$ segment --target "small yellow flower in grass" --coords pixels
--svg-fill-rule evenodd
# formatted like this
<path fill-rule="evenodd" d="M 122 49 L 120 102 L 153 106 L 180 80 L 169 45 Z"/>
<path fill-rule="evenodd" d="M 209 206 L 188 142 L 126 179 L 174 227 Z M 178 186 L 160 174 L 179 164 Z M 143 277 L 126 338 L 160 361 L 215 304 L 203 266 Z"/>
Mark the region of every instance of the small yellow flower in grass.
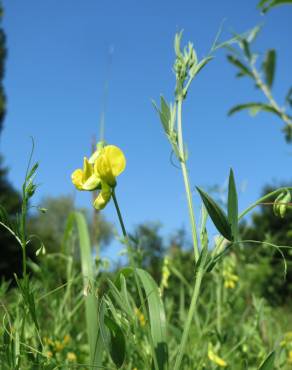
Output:
<path fill-rule="evenodd" d="M 291 364 L 292 364 L 292 351 L 291 349 L 288 353 L 288 363 Z"/>
<path fill-rule="evenodd" d="M 50 351 L 47 352 L 47 357 L 50 358 L 54 357 L 53 356 L 53 353 Z"/>
<path fill-rule="evenodd" d="M 67 360 L 70 362 L 75 362 L 77 361 L 77 357 L 75 353 L 73 352 L 68 352 L 67 355 Z"/>
<path fill-rule="evenodd" d="M 86 157 L 84 157 L 83 169 L 78 169 L 73 172 L 71 176 L 72 181 L 78 190 L 93 190 L 97 188 L 100 184 L 100 179 L 96 173 L 94 173 L 93 166 L 91 165 Z"/>
<path fill-rule="evenodd" d="M 64 344 L 61 342 L 57 340 L 57 342 L 56 340 L 54 344 L 55 348 L 56 353 L 57 352 L 61 352 L 64 348 Z"/>
<path fill-rule="evenodd" d="M 63 339 L 63 344 L 66 345 L 71 341 L 71 338 L 69 334 L 66 334 Z"/>
<path fill-rule="evenodd" d="M 141 327 L 144 327 L 146 324 L 146 322 L 144 314 L 137 308 L 135 308 L 135 314 L 137 317 Z"/>
<path fill-rule="evenodd" d="M 208 357 L 210 360 L 211 361 L 216 364 L 220 367 L 226 367 L 227 365 L 228 364 L 213 351 L 213 347 L 211 343 L 209 343 L 208 348 Z"/>

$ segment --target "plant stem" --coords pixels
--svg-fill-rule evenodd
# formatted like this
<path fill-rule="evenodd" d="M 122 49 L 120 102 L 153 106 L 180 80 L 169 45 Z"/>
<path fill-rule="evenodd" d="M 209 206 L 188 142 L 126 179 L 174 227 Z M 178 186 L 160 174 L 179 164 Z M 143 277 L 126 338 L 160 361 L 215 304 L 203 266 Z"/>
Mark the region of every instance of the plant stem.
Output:
<path fill-rule="evenodd" d="M 128 245 L 128 240 L 129 240 L 128 236 L 123 220 L 119 206 L 117 200 L 115 193 L 115 189 L 114 191 L 113 189 L 112 196 L 117 213 L 120 224 L 122 231 L 124 237 Z"/>
<path fill-rule="evenodd" d="M 131 247 L 129 242 L 129 238 L 125 227 L 120 209 L 118 203 L 115 193 L 115 189 L 113 189 L 112 194 L 112 196 L 118 217 L 119 221 L 121 227 L 125 242 L 128 248 L 130 259 L 131 264 L 134 272 L 134 276 L 138 291 L 138 293 L 144 315 L 148 322 L 149 322 L 147 310 L 145 305 L 141 287 L 138 276 L 136 270 L 136 268 L 134 260 L 131 255 Z M 149 338 L 151 345 L 154 365 L 156 370 L 159 370 L 158 363 L 155 350 L 153 343 L 151 333 L 149 325 L 148 328 Z"/>
<path fill-rule="evenodd" d="M 22 203 L 21 218 L 20 231 L 21 235 L 20 237 L 21 241 L 22 255 L 22 260 L 23 270 L 22 274 L 23 278 L 25 278 L 27 274 L 27 270 L 26 251 L 27 242 L 26 239 L 26 219 L 27 207 L 27 203 L 25 191 L 25 187 L 26 183 L 24 183 L 22 195 Z"/>
<path fill-rule="evenodd" d="M 203 270 L 199 269 L 197 272 L 196 276 L 195 285 L 191 301 L 190 307 L 187 318 L 186 323 L 185 322 L 183 333 L 178 353 L 173 370 L 178 370 L 180 369 L 182 359 L 184 354 L 191 325 L 194 313 L 195 313 L 196 309 L 197 302 L 200 290 L 202 280 L 203 276 Z"/>
<path fill-rule="evenodd" d="M 217 330 L 220 335 L 221 333 L 221 313 L 222 295 L 222 283 L 220 274 L 220 270 L 219 273 L 217 275 L 216 293 L 217 307 Z"/>
<path fill-rule="evenodd" d="M 195 261 L 198 261 L 199 257 L 199 249 L 197 235 L 196 225 L 194 212 L 192 196 L 189 179 L 188 173 L 186 165 L 184 147 L 182 129 L 182 98 L 180 98 L 177 103 L 177 121 L 178 139 L 178 143 L 180 155 L 180 160 L 181 166 L 184 182 L 187 199 L 191 226 L 192 235 L 194 251 Z"/>
<path fill-rule="evenodd" d="M 285 113 L 284 109 L 280 108 L 280 107 L 273 97 L 269 88 L 262 80 L 260 75 L 254 65 L 251 66 L 251 67 L 256 83 L 262 91 L 263 93 L 266 97 L 271 105 L 277 112 L 280 117 L 283 121 L 283 122 L 289 126 L 292 126 L 292 121 L 290 117 Z"/>

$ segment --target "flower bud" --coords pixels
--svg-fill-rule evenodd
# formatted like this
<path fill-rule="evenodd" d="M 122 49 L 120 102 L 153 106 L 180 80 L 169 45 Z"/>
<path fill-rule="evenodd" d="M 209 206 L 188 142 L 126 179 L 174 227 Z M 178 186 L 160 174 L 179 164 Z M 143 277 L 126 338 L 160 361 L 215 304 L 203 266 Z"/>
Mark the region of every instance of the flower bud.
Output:
<path fill-rule="evenodd" d="M 279 217 L 284 218 L 286 212 L 288 207 L 291 200 L 291 194 L 289 190 L 287 189 L 286 189 L 278 195 L 279 196 L 275 199 L 273 207 L 274 214 Z"/>

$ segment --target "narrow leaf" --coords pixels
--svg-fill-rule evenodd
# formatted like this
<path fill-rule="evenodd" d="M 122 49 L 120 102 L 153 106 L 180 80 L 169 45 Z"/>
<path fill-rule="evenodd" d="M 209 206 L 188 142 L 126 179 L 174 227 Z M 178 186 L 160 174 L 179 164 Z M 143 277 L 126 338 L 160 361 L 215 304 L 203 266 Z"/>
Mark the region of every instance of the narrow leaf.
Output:
<path fill-rule="evenodd" d="M 239 59 L 232 55 L 228 55 L 227 58 L 229 62 L 235 66 L 240 70 L 241 74 L 246 75 L 252 78 L 253 78 L 253 75 L 249 68 L 239 60 Z"/>
<path fill-rule="evenodd" d="M 218 231 L 227 239 L 231 241 L 232 239 L 232 234 L 231 227 L 229 223 L 228 219 L 225 213 L 217 203 L 206 193 L 201 189 L 198 187 L 196 187 L 197 191 L 198 191 L 207 210 L 209 215 Z"/>
<path fill-rule="evenodd" d="M 231 226 L 232 233 L 234 241 L 235 240 L 237 240 L 238 236 L 238 198 L 237 194 L 236 187 L 233 170 L 231 168 L 230 171 L 229 177 L 228 194 L 228 220 Z"/>
<path fill-rule="evenodd" d="M 86 316 L 87 334 L 89 343 L 90 355 L 90 361 L 92 366 L 101 366 L 101 354 L 102 348 L 101 339 L 99 335 L 98 312 L 98 305 L 97 298 L 92 291 L 94 279 L 93 264 L 93 260 L 88 229 L 84 215 L 79 212 L 74 212 L 74 217 L 76 222 L 79 238 L 82 271 L 85 296 L 85 306 Z"/>
<path fill-rule="evenodd" d="M 136 269 L 137 273 L 141 281 L 146 294 L 148 304 L 150 325 L 151 329 L 151 334 L 158 364 L 159 370 L 166 370 L 168 367 L 168 351 L 167 347 L 166 324 L 166 320 L 164 308 L 160 295 L 158 287 L 156 283 L 149 273 L 142 269 Z"/>
<path fill-rule="evenodd" d="M 263 63 L 263 71 L 264 69 L 266 83 L 270 89 L 272 87 L 274 79 L 275 68 L 276 64 L 276 53 L 274 49 L 272 49 L 267 51 L 264 62 Z"/>
<path fill-rule="evenodd" d="M 292 109 L 292 86 L 288 91 L 287 96 L 286 94 L 285 100 L 286 104 L 288 104 Z"/>
<path fill-rule="evenodd" d="M 259 8 L 262 8 L 262 11 L 265 13 L 272 8 L 278 6 L 287 4 L 286 5 L 292 4 L 292 0 L 262 0 L 258 5 Z"/>
<path fill-rule="evenodd" d="M 115 364 L 118 368 L 122 367 L 123 364 L 125 359 L 126 348 L 126 344 L 124 335 L 121 329 L 116 322 L 112 320 L 109 316 L 105 316 L 104 318 L 104 322 L 107 328 L 109 329 L 110 333 L 110 346 L 109 351 L 112 359 Z"/>
<path fill-rule="evenodd" d="M 208 56 L 199 62 L 198 64 L 194 65 L 190 71 L 191 76 L 193 77 L 199 73 L 207 64 L 207 63 L 213 59 L 213 57 L 212 56 Z"/>
<path fill-rule="evenodd" d="M 274 369 L 275 355 L 275 351 L 272 351 L 266 358 L 263 363 L 262 363 L 258 369 L 259 370 L 272 370 Z"/>
<path fill-rule="evenodd" d="M 273 113 L 277 115 L 278 116 L 280 116 L 279 112 L 273 107 L 272 106 L 267 104 L 261 103 L 251 102 L 253 103 L 249 103 L 241 104 L 237 105 L 230 109 L 228 113 L 229 116 L 233 115 L 235 113 L 239 112 L 243 110 L 248 109 L 252 115 L 254 115 L 260 111 L 263 111 Z"/>

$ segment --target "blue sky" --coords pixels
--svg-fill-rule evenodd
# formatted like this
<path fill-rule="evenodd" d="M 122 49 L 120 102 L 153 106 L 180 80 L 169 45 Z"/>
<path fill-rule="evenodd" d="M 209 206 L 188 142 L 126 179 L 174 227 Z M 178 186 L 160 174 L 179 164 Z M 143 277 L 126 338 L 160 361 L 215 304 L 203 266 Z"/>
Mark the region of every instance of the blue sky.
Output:
<path fill-rule="evenodd" d="M 170 149 L 151 104 L 151 98 L 158 100 L 161 93 L 170 101 L 174 88 L 174 77 L 171 70 L 174 55 L 172 46 L 175 32 L 184 29 L 184 41 L 192 40 L 200 57 L 206 55 L 221 23 L 225 18 L 223 38 L 229 38 L 231 30 L 243 32 L 260 23 L 265 24 L 257 43 L 258 52 L 275 47 L 278 52 L 277 74 L 274 89 L 275 96 L 281 104 L 291 83 L 291 59 L 292 6 L 280 7 L 263 16 L 257 10 L 255 1 L 210 0 L 148 1 L 39 0 L 17 1 L 6 0 L 3 25 L 7 36 L 8 57 L 6 64 L 5 88 L 8 99 L 8 111 L 0 145 L 10 171 L 9 178 L 17 188 L 21 186 L 30 149 L 30 136 L 34 137 L 36 145 L 35 157 L 40 163 L 38 181 L 41 185 L 35 199 L 36 204 L 46 195 L 75 194 L 77 205 L 90 206 L 89 194 L 75 192 L 70 180 L 71 171 L 81 166 L 83 155 L 89 155 L 92 135 L 98 133 L 98 124 L 103 105 L 103 88 L 107 72 L 108 48 L 114 47 L 111 69 L 106 115 L 106 140 L 123 148 L 127 158 L 127 170 L 120 176 L 117 192 L 126 223 L 129 229 L 143 221 L 160 221 L 164 226 L 163 232 L 167 234 L 182 226 L 189 228 L 182 178 L 179 171 L 169 163 Z M 224 51 L 219 51 L 214 59 L 196 79 L 185 104 L 184 118 L 185 136 L 190 155 L 189 164 L 192 186 L 199 185 L 203 187 L 224 183 L 231 166 L 234 170 L 238 184 L 248 182 L 245 192 L 240 195 L 240 209 L 244 208 L 258 197 L 263 185 L 275 179 L 286 181 L 291 180 L 291 147 L 284 142 L 279 119 L 263 113 L 253 119 L 245 113 L 229 118 L 226 113 L 233 104 L 263 99 L 249 81 L 235 79 L 235 70 L 227 63 Z M 111 203 L 105 211 L 107 218 L 116 223 L 114 208 Z"/>

